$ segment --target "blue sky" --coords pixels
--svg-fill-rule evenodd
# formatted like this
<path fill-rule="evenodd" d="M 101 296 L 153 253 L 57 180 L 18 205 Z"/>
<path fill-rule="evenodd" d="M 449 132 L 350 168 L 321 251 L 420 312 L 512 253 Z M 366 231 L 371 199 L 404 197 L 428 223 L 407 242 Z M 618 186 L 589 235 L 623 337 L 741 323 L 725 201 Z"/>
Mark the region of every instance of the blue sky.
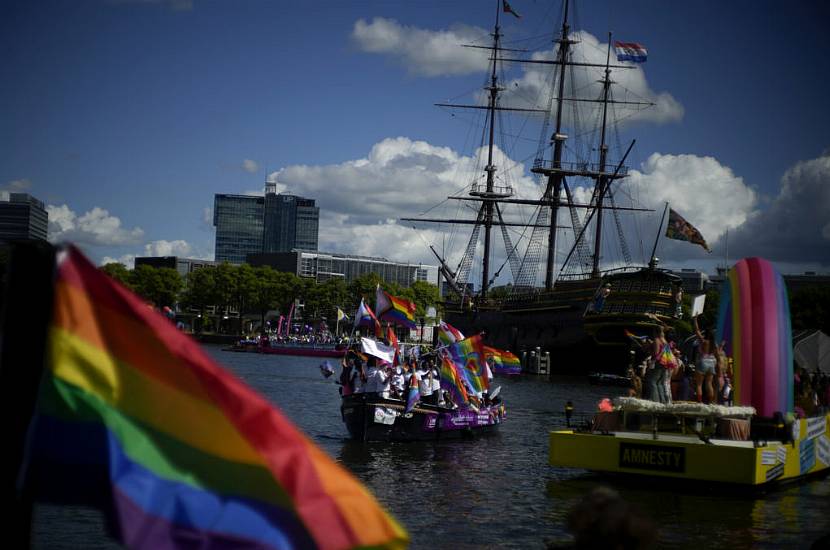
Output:
<path fill-rule="evenodd" d="M 269 174 L 288 191 L 318 199 L 322 211 L 321 249 L 386 256 L 408 261 L 430 261 L 425 242 L 447 242 L 439 227 L 415 231 L 395 219 L 418 214 L 463 184 L 469 150 L 468 130 L 447 111 L 432 105 L 480 88 L 486 73 L 458 44 L 462 39 L 483 38 L 492 27 L 496 3 L 491 0 L 240 2 L 89 0 L 74 2 L 11 2 L 0 8 L 0 190 L 24 190 L 49 203 L 52 239 L 74 239 L 97 261 L 160 253 L 211 257 L 214 237 L 208 221 L 214 194 L 260 191 Z M 573 28 L 606 43 L 609 28 L 618 40 L 643 42 L 649 49 L 649 61 L 642 67 L 643 91 L 666 99 L 668 107 L 624 127 L 624 140 L 639 139 L 628 165 L 639 171 L 631 179 L 644 206 L 660 207 L 655 197 L 670 201 L 714 243 L 717 256 L 728 226 L 730 255 L 762 255 L 776 261 L 783 270 L 830 269 L 830 113 L 826 98 L 829 7 L 823 2 L 661 2 L 651 1 L 578 3 Z M 503 17 L 503 31 L 512 45 L 546 47 L 560 9 L 559 2 L 512 0 L 511 5 L 523 18 Z M 667 266 L 712 268 L 714 258 L 686 243 L 669 243 L 662 253 Z M 534 193 L 525 169 L 515 168 L 516 189 Z M 524 160 L 520 151 L 507 151 L 510 160 Z M 508 76 L 523 84 L 520 68 Z"/>

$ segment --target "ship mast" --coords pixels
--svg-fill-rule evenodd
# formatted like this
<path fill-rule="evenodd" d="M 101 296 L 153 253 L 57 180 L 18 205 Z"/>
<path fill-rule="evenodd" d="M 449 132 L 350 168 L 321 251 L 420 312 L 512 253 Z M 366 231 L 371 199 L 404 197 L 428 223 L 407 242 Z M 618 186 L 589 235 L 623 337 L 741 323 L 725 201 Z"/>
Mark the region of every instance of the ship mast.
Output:
<path fill-rule="evenodd" d="M 592 270 L 591 277 L 599 277 L 599 264 L 601 247 L 602 227 L 603 203 L 606 188 L 609 182 L 605 172 L 606 168 L 608 147 L 606 140 L 608 98 L 611 81 L 609 64 L 610 60 L 611 34 L 609 31 L 608 36 L 608 47 L 606 57 L 606 63 L 604 77 L 602 81 L 603 87 L 602 114 L 599 165 L 599 176 L 597 182 L 597 189 L 598 187 L 596 210 L 597 217 L 595 231 L 595 238 Z"/>
<path fill-rule="evenodd" d="M 556 41 L 559 45 L 559 76 L 555 126 L 555 130 L 552 136 L 553 146 L 553 170 L 548 175 L 548 182 L 544 197 L 552 199 L 548 244 L 545 283 L 545 290 L 551 290 L 553 286 L 555 257 L 556 229 L 563 176 L 561 163 L 563 146 L 567 136 L 561 133 L 562 119 L 562 113 L 564 102 L 564 86 L 568 52 L 573 41 L 569 39 L 570 27 L 568 21 L 569 1 L 565 0 L 563 23 L 560 38 Z"/>
<path fill-rule="evenodd" d="M 481 201 L 476 220 L 409 218 L 401 218 L 402 221 L 446 223 L 475 225 L 466 251 L 457 271 L 448 270 L 444 273 L 453 288 L 463 291 L 460 285 L 465 284 L 478 236 L 478 228 L 484 227 L 484 244 L 480 296 L 484 298 L 490 286 L 491 234 L 494 226 L 514 226 L 545 228 L 548 234 L 545 289 L 552 290 L 554 283 L 557 221 L 560 206 L 591 209 L 591 215 L 598 214 L 592 274 L 596 276 L 599 272 L 602 203 L 609 184 L 615 179 L 626 177 L 627 170 L 620 164 L 612 174 L 606 173 L 608 147 L 606 143 L 607 109 L 610 103 L 630 105 L 654 105 L 646 102 L 614 101 L 609 99 L 611 69 L 633 69 L 627 65 L 610 65 L 610 40 L 605 64 L 569 60 L 572 45 L 579 41 L 570 38 L 569 0 L 564 0 L 563 20 L 559 36 L 554 42 L 559 45 L 556 60 L 518 59 L 501 57 L 502 52 L 526 52 L 522 50 L 502 48 L 499 22 L 501 0 L 497 0 L 492 46 L 465 46 L 491 50 L 492 60 L 488 84 L 483 88 L 489 92 L 487 105 L 465 105 L 441 103 L 435 105 L 444 107 L 487 110 L 488 151 L 485 186 L 473 183 L 468 197 L 447 197 L 451 199 Z M 499 105 L 499 93 L 505 89 L 498 85 L 497 64 L 501 61 L 558 66 L 558 81 L 556 85 L 554 128 L 551 138 L 552 158 L 549 164 L 539 158 L 530 171 L 547 177 L 545 192 L 539 200 L 512 199 L 512 189 L 509 185 L 497 186 L 495 179 L 496 167 L 493 163 L 495 139 L 495 113 L 501 111 L 544 114 L 548 118 L 551 114 L 551 109 L 505 107 Z M 563 133 L 563 109 L 566 101 L 603 103 L 601 141 L 599 164 L 590 165 L 562 161 L 567 135 Z M 566 68 L 574 66 L 603 68 L 604 72 L 602 99 L 565 97 Z M 585 177 L 595 180 L 596 204 L 574 204 L 569 200 L 562 202 L 560 198 L 566 176 Z M 537 205 L 541 208 L 550 208 L 550 219 L 533 223 L 513 223 L 503 220 L 498 202 Z M 516 253 L 504 233 L 505 243 L 509 255 Z M 649 210 L 611 206 L 606 210 Z M 580 232 L 573 247 L 580 243 L 584 232 Z"/>
<path fill-rule="evenodd" d="M 497 53 L 499 49 L 501 37 L 499 23 L 500 9 L 497 1 L 496 16 L 496 21 L 493 36 L 493 46 L 492 65 L 490 86 L 486 88 L 489 92 L 489 129 L 488 152 L 488 162 L 485 168 L 486 176 L 486 198 L 494 195 L 494 173 L 496 169 L 493 163 L 493 153 L 495 134 L 495 113 L 498 94 L 501 89 L 497 84 Z M 491 240 L 491 232 L 493 221 L 493 213 L 494 201 L 488 200 L 481 203 L 484 210 L 484 230 L 485 228 L 482 273 L 481 296 L 485 296 L 488 289 Z"/>

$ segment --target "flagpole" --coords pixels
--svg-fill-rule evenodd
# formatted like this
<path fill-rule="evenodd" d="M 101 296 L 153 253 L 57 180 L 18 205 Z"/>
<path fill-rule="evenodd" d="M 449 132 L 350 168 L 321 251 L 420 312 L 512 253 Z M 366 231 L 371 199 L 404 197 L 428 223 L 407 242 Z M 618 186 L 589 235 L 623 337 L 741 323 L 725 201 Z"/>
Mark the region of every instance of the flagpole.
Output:
<path fill-rule="evenodd" d="M 665 221 L 665 217 L 669 207 L 669 203 L 666 201 L 664 211 L 662 215 L 654 245 L 649 263 L 649 267 L 653 269 L 656 267 L 656 260 L 655 256 L 660 237 L 662 233 L 663 222 Z"/>

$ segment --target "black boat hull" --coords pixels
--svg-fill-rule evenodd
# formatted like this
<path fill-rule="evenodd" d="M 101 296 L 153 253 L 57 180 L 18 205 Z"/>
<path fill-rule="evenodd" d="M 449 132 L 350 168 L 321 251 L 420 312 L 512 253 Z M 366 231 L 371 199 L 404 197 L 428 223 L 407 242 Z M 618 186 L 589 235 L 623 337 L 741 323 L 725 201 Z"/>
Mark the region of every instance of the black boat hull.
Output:
<path fill-rule="evenodd" d="M 449 409 L 421 403 L 408 413 L 404 412 L 405 404 L 402 400 L 386 399 L 364 394 L 357 394 L 342 398 L 341 409 L 342 418 L 351 438 L 360 441 L 423 441 L 468 438 L 495 432 L 505 417 L 503 405 L 497 404 L 482 407 L 478 412 L 471 409 Z"/>
<path fill-rule="evenodd" d="M 678 277 L 662 270 L 645 268 L 630 272 L 623 272 L 579 280 L 560 281 L 553 290 L 534 294 L 513 296 L 499 302 L 445 303 L 445 319 L 464 334 L 486 333 L 487 343 L 512 351 L 521 357 L 522 353 L 531 351 L 550 352 L 550 373 L 585 374 L 590 371 L 614 372 L 618 374 L 629 365 L 631 341 L 626 335 L 626 330 L 647 334 L 657 324 L 672 322 L 676 311 L 675 294 L 681 282 Z M 611 293 L 599 307 L 596 301 L 597 292 L 602 285 L 610 285 Z"/>

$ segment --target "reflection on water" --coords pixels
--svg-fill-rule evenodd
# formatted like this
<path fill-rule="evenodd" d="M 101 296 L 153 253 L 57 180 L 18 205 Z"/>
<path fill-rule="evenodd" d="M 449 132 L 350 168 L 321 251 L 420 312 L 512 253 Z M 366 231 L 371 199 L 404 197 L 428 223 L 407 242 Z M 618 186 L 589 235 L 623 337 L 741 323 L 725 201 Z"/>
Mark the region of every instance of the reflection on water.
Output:
<path fill-rule="evenodd" d="M 582 471 L 547 466 L 548 432 L 560 419 L 566 400 L 572 400 L 577 414 L 591 412 L 602 397 L 619 394 L 620 388 L 591 386 L 579 378 L 558 378 L 553 383 L 539 377 L 497 378 L 507 407 L 507 420 L 494 435 L 478 439 L 429 443 L 361 443 L 348 440 L 340 417 L 338 391 L 333 379 L 323 379 L 318 368 L 319 359 L 221 352 L 218 347 L 208 347 L 209 352 L 274 403 L 332 457 L 363 481 L 411 533 L 414 548 L 543 548 L 546 543 L 566 544 L 572 540 L 566 529 L 568 510 L 595 486 L 610 485 L 653 517 L 660 530 L 660 546 L 715 548 L 720 547 L 804 547 L 830 531 L 830 480 L 826 478 L 783 488 L 762 496 L 736 494 L 733 489 L 678 486 L 671 480 L 642 482 L 602 477 Z M 84 510 L 38 506 L 35 524 L 35 546 L 42 548 L 107 547 L 100 516 Z"/>

